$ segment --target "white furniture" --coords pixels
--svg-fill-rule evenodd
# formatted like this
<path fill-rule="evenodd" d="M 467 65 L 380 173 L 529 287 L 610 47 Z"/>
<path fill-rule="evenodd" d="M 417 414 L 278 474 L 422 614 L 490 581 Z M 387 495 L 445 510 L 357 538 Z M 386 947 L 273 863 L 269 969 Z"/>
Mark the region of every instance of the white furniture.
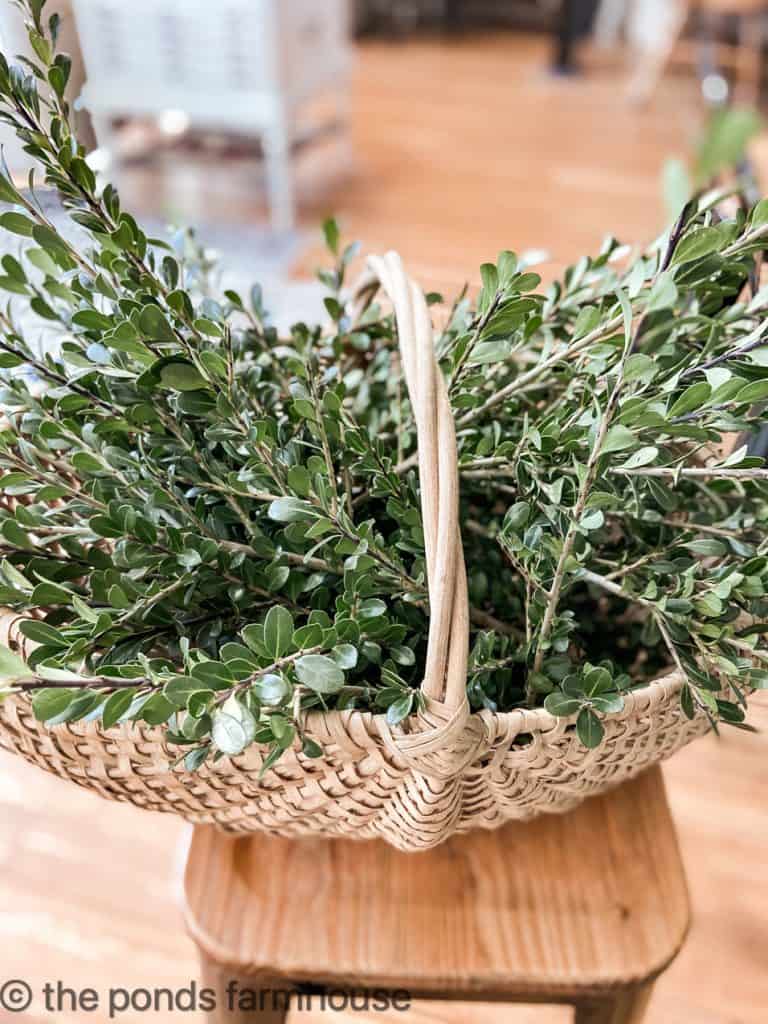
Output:
<path fill-rule="evenodd" d="M 695 14 L 704 28 L 693 56 L 703 78 L 716 71 L 718 62 L 729 63 L 734 74 L 735 86 L 741 102 L 754 106 L 758 104 L 766 38 L 768 38 L 768 0 L 601 0 L 595 27 L 596 39 L 604 46 L 614 45 L 624 29 L 634 65 L 628 88 L 629 97 L 636 102 L 644 102 L 650 98 L 680 40 L 681 33 L 690 14 Z M 738 16 L 739 35 L 736 45 L 720 46 L 714 43 L 718 22 L 727 16 Z M 727 87 L 721 97 L 704 96 L 711 102 L 721 102 L 726 98 Z"/>
<path fill-rule="evenodd" d="M 633 69 L 628 85 L 628 96 L 632 101 L 642 103 L 649 99 L 671 55 L 688 13 L 688 0 L 602 0 L 596 20 L 595 33 L 598 42 L 607 47 L 616 44 L 623 28 L 633 60 Z"/>
<path fill-rule="evenodd" d="M 10 63 L 16 63 L 16 56 L 20 54 L 34 59 L 25 27 L 25 18 L 21 11 L 7 0 L 0 0 L 0 49 Z M 50 0 L 45 9 L 46 15 L 56 12 L 60 14 L 61 20 L 59 39 L 59 48 L 72 57 L 72 68 L 67 89 L 68 99 L 77 94 L 83 81 L 82 64 L 69 0 Z M 0 142 L 7 165 L 14 176 L 22 180 L 31 168 L 38 166 L 37 160 L 25 153 L 12 127 L 0 122 Z M 87 126 L 78 125 L 79 130 L 87 130 Z"/>
<path fill-rule="evenodd" d="M 291 227 L 294 217 L 291 147 L 296 137 L 300 112 L 323 94 L 333 97 L 336 117 L 345 122 L 351 52 L 346 0 L 99 0 L 73 0 L 87 77 L 81 100 L 91 114 L 99 146 L 111 148 L 113 119 L 122 116 L 155 116 L 171 111 L 181 111 L 193 126 L 261 138 L 265 158 L 267 183 L 273 227 L 280 229 Z"/>
<path fill-rule="evenodd" d="M 19 10 L 9 4 L 1 4 L 0 9 L 0 49 L 9 61 L 15 63 L 15 56 L 20 53 L 28 54 L 29 46 L 24 28 L 23 18 Z M 3 156 L 13 176 L 19 178 L 27 173 L 35 164 L 35 160 L 24 152 L 12 126 L 2 123 L 0 127 L 0 145 L 2 145 Z"/>

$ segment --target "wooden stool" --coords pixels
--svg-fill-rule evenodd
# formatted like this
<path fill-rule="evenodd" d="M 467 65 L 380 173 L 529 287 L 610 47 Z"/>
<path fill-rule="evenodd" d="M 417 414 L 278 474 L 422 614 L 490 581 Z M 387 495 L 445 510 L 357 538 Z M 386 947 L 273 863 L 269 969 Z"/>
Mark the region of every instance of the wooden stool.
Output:
<path fill-rule="evenodd" d="M 608 794 L 591 799 L 572 812 L 457 837 L 426 853 L 402 854 L 381 841 L 278 839 L 256 835 L 232 839 L 208 826 L 195 829 L 185 876 L 186 920 L 202 957 L 204 983 L 218 990 L 218 1006 L 209 1017 L 210 1022 L 284 1021 L 284 1001 L 274 1011 L 268 990 L 404 990 L 414 998 L 574 1004 L 576 1024 L 636 1024 L 641 1020 L 653 982 L 680 950 L 690 920 L 686 882 L 660 771 L 657 767 Z M 263 1013 L 228 1011 L 226 984 L 238 992 L 247 988 L 265 993 Z"/>

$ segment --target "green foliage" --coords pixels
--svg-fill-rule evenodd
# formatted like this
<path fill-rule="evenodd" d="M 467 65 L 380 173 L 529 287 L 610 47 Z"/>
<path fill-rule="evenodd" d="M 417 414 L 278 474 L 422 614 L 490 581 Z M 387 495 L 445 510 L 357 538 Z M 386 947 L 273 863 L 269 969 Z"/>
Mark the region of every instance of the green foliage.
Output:
<path fill-rule="evenodd" d="M 709 122 L 697 149 L 695 165 L 696 182 L 700 186 L 705 186 L 719 174 L 732 168 L 744 159 L 748 143 L 760 132 L 761 120 L 756 110 L 746 107 L 724 107 L 716 109 L 711 113 Z"/>
<path fill-rule="evenodd" d="M 344 286 L 357 246 L 342 246 L 336 223 L 323 226 L 334 266 L 320 275 L 329 290 L 326 326 L 296 325 L 283 337 L 270 324 L 258 286 L 245 298 L 230 290 L 214 301 L 199 286 L 206 264 L 187 237 L 175 247 L 147 237 L 110 185 L 100 191 L 71 130 L 62 84 L 66 70 L 37 1 L 30 13 L 36 58 L 23 69 L 0 60 L 0 108 L 87 239 L 73 244 L 48 221 L 34 197 L 0 175 L 0 196 L 13 207 L 0 216 L 8 248 L 0 284 L 10 298 L 0 314 L 0 399 L 5 417 L 0 430 L 0 604 L 47 616 L 21 627 L 35 647 L 26 664 L 0 651 L 1 688 L 31 692 L 37 718 L 51 724 L 99 717 L 107 729 L 130 720 L 162 725 L 189 770 L 257 743 L 266 747 L 265 771 L 292 745 L 311 758 L 323 753 L 304 731 L 307 712 L 357 708 L 383 713 L 393 727 L 418 710 L 429 614 L 413 415 L 404 385 L 391 314 L 372 303 L 354 319 L 344 305 Z M 468 695 L 472 707 L 505 711 L 544 704 L 592 748 L 603 736 L 605 717 L 621 711 L 626 693 L 674 665 L 684 676 L 683 709 L 740 726 L 747 690 L 766 685 L 764 629 L 768 580 L 768 470 L 741 445 L 728 459 L 721 454 L 722 435 L 757 429 L 765 420 L 768 294 L 748 285 L 768 234 L 765 204 L 723 220 L 710 197 L 689 204 L 666 238 L 627 265 L 613 239 L 542 293 L 539 279 L 510 251 L 481 268 L 483 286 L 474 304 L 462 295 L 436 343 L 458 429 L 463 527 L 472 621 Z M 60 341 L 44 356 L 17 321 L 21 303 Z"/>
<path fill-rule="evenodd" d="M 722 175 L 730 175 L 734 168 L 739 168 L 747 158 L 747 148 L 752 138 L 760 132 L 761 118 L 754 109 L 728 106 L 712 109 L 696 147 L 691 169 L 678 158 L 668 160 L 663 169 L 663 191 L 670 218 L 677 215 L 694 190 L 707 188 Z"/>

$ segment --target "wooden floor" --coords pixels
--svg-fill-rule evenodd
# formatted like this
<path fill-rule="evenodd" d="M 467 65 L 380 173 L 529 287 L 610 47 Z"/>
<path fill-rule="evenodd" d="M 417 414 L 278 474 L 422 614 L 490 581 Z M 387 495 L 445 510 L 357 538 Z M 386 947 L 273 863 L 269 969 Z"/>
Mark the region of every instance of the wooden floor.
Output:
<path fill-rule="evenodd" d="M 639 113 L 624 106 L 616 72 L 600 69 L 587 80 L 552 80 L 543 72 L 546 52 L 540 41 L 503 37 L 453 44 L 367 45 L 360 51 L 354 112 L 355 167 L 336 186 L 331 172 L 311 187 L 302 178 L 303 222 L 312 226 L 327 210 L 337 212 L 349 235 L 361 238 L 369 248 L 399 247 L 412 268 L 430 286 L 454 288 L 501 248 L 546 247 L 552 254 L 550 271 L 599 244 L 608 230 L 631 242 L 649 239 L 662 227 L 659 170 L 667 155 L 684 152 L 696 126 L 695 90 L 684 78 L 665 83 L 651 108 Z M 195 952 L 182 930 L 177 898 L 185 829 L 178 821 L 103 802 L 2 754 L 0 772 L 0 979 L 25 978 L 37 993 L 46 981 L 97 990 L 103 1006 L 110 988 L 184 987 L 196 976 Z M 684 952 L 656 988 L 647 1024 L 764 1024 L 768 1016 L 768 835 L 765 737 L 727 730 L 720 741 L 710 736 L 679 754 L 664 771 L 690 877 L 695 923 Z M 182 198 L 208 217 L 251 218 L 261 214 L 260 200 L 244 169 L 221 168 L 194 181 L 194 171 L 185 172 L 183 195 L 177 178 L 135 170 L 124 192 L 178 213 Z M 566 1024 L 567 1012 L 556 1008 L 514 1009 L 421 1003 L 406 1018 L 414 1024 L 509 1022 L 513 1024 Z M 72 1011 L 66 998 L 61 1012 L 45 1013 L 38 994 L 27 1014 L 0 1014 L 0 1022 L 81 1022 L 109 1020 L 106 1012 Z M 201 1021 L 196 1013 L 127 1013 L 115 1020 Z M 754 724 L 768 729 L 768 699 L 755 701 Z M 338 1020 L 403 1020 L 396 1013 L 338 1016 Z M 304 1013 L 297 1019 L 314 1024 L 328 1018 Z"/>

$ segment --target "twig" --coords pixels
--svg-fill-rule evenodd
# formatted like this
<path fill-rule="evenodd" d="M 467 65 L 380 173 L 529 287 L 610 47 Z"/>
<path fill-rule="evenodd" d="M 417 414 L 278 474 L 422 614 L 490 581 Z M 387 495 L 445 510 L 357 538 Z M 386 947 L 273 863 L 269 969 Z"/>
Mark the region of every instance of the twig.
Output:
<path fill-rule="evenodd" d="M 481 405 L 469 411 L 457 420 L 457 426 L 462 427 L 470 424 L 520 389 L 537 379 L 548 370 L 562 362 L 569 360 L 597 342 L 611 336 L 621 327 L 623 320 L 622 315 L 617 315 L 576 342 L 560 350 L 516 378 L 489 398 Z"/>
<path fill-rule="evenodd" d="M 650 477 L 666 477 L 676 479 L 680 477 L 699 478 L 756 479 L 768 480 L 768 467 L 742 468 L 716 467 L 642 467 L 634 469 L 615 467 L 610 468 L 609 472 L 614 475 Z"/>
<path fill-rule="evenodd" d="M 498 619 L 492 615 L 480 609 L 472 607 L 470 610 L 470 619 L 476 625 L 486 629 L 490 629 L 498 633 L 503 635 L 520 637 L 520 631 L 513 626 Z"/>
<path fill-rule="evenodd" d="M 548 639 L 551 631 L 566 573 L 566 569 L 591 489 L 596 477 L 602 448 L 614 413 L 617 407 L 624 379 L 624 368 L 631 351 L 634 338 L 642 327 L 642 317 L 633 337 L 627 339 L 622 355 L 617 367 L 617 377 L 601 420 L 597 435 L 585 471 L 584 476 L 563 542 L 549 594 L 539 635 L 534 663 L 534 672 L 540 672 Z M 534 695 L 530 691 L 528 697 L 530 701 Z"/>
<path fill-rule="evenodd" d="M 448 384 L 449 395 L 454 392 L 461 379 L 467 362 L 483 332 L 497 310 L 503 294 L 501 290 L 497 290 L 486 312 L 478 321 L 470 339 L 452 372 Z"/>
<path fill-rule="evenodd" d="M 709 360 L 691 367 L 680 374 L 679 380 L 686 380 L 709 369 L 745 355 L 758 348 L 768 346 L 768 339 L 765 335 L 765 325 L 762 321 L 749 341 L 739 346 Z"/>
<path fill-rule="evenodd" d="M 610 575 L 604 576 L 593 572 L 589 570 L 584 570 L 581 575 L 582 580 L 597 586 L 605 591 L 630 602 L 633 602 L 648 608 L 655 610 L 655 605 L 646 599 L 638 596 L 628 594 L 621 586 L 614 582 Z"/>

